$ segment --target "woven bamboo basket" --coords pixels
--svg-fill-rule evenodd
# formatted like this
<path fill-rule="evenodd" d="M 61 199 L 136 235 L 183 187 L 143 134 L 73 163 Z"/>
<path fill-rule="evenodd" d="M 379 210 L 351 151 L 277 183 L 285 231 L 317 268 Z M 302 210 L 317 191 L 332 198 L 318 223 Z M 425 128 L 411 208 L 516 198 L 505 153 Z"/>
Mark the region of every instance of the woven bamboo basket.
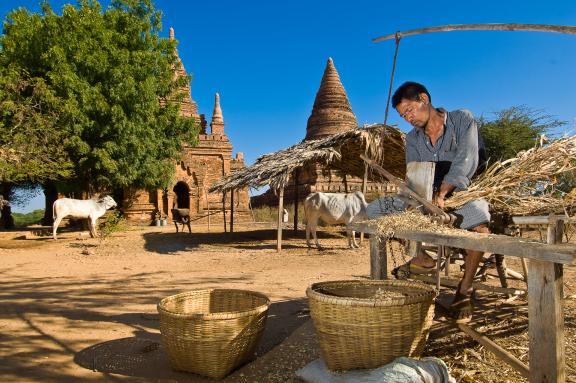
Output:
<path fill-rule="evenodd" d="M 233 289 L 206 289 L 182 293 L 162 299 L 158 306 L 162 339 L 172 367 L 176 370 L 186 371 L 217 379 L 223 378 L 237 367 L 253 359 L 255 350 L 263 332 L 270 302 L 266 296 L 257 292 Z"/>
<path fill-rule="evenodd" d="M 351 281 L 331 281 L 312 284 L 307 290 L 311 314 L 318 338 L 322 355 L 328 368 L 336 371 L 354 369 L 375 368 L 388 363 L 400 356 L 418 356 L 422 353 L 432 321 L 434 311 L 432 304 L 436 294 L 432 287 L 419 282 L 390 280 L 380 280 L 366 281 L 355 280 Z"/>

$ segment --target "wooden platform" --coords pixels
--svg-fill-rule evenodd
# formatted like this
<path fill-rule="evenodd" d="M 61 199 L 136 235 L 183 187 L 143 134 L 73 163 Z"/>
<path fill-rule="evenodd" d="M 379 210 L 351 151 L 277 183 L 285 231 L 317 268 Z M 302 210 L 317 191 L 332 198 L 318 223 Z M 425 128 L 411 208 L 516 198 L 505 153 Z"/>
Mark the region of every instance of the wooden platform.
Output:
<path fill-rule="evenodd" d="M 564 318 L 563 307 L 563 265 L 575 265 L 576 245 L 561 243 L 563 223 L 561 219 L 548 220 L 548 243 L 537 242 L 521 238 L 490 234 L 490 235 L 468 232 L 461 234 L 442 234 L 424 231 L 396 231 L 394 237 L 396 238 L 443 246 L 482 251 L 529 259 L 528 268 L 529 351 L 529 370 L 515 360 L 502 358 L 529 378 L 530 383 L 551 382 L 565 382 Z M 369 223 L 360 223 L 352 225 L 353 230 L 371 234 L 370 242 L 371 276 L 376 279 L 388 278 L 387 258 L 385 242 L 386 238 L 379 237 L 376 226 Z M 502 351 L 483 335 L 472 333 L 472 329 L 460 326 L 460 329 L 468 334 L 501 357 Z"/>

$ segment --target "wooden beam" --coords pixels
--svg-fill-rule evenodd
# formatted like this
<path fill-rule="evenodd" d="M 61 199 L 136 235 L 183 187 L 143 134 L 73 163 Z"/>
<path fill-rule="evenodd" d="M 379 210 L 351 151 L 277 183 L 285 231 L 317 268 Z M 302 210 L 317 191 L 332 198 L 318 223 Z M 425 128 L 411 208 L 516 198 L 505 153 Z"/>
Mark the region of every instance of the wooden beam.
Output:
<path fill-rule="evenodd" d="M 280 252 L 282 247 L 282 224 L 283 212 L 284 188 L 282 187 L 279 191 L 278 215 L 277 230 L 277 252 Z"/>
<path fill-rule="evenodd" d="M 231 189 L 231 194 L 230 205 L 231 209 L 230 214 L 230 232 L 233 233 L 234 231 L 234 194 L 235 190 L 233 189 Z"/>
<path fill-rule="evenodd" d="M 564 320 L 563 313 L 563 265 L 556 263 L 548 262 L 541 260 L 531 259 L 529 263 L 528 282 L 529 343 L 530 382 L 565 382 Z M 547 241 L 551 247 L 562 237 L 563 221 L 559 220 L 549 226 Z"/>
<path fill-rule="evenodd" d="M 512 217 L 513 223 L 517 225 L 547 225 L 561 219 L 565 222 L 569 222 L 572 223 L 576 222 L 576 217 L 569 217 L 561 215 L 550 215 L 546 216 L 516 216 Z"/>
<path fill-rule="evenodd" d="M 490 291 L 488 292 L 517 296 L 521 296 L 526 295 L 526 291 L 521 289 L 511 288 L 505 288 L 498 286 L 489 285 L 481 282 L 474 281 L 472 287 L 477 290 Z M 437 283 L 436 276 L 423 274 L 412 274 L 409 278 L 432 284 Z M 444 287 L 456 288 L 459 284 L 460 280 L 448 277 L 440 277 L 440 285 Z"/>
<path fill-rule="evenodd" d="M 372 279 L 387 279 L 387 258 L 386 241 L 381 239 L 377 236 L 370 236 L 370 274 Z"/>
<path fill-rule="evenodd" d="M 422 28 L 380 36 L 372 39 L 375 43 L 387 40 L 395 39 L 396 37 L 401 38 L 408 36 L 436 32 L 465 31 L 521 31 L 544 32 L 553 32 L 567 34 L 576 34 L 576 26 L 549 25 L 545 24 L 521 24 L 517 23 L 497 24 L 490 24 L 485 23 L 481 24 L 457 24 L 441 26 Z"/>
<path fill-rule="evenodd" d="M 512 354 L 490 339 L 483 334 L 476 331 L 466 324 L 460 323 L 457 325 L 459 329 L 471 337 L 499 358 L 507 363 L 527 378 L 530 376 L 530 371 L 527 365 L 522 362 Z M 532 367 L 531 362 L 530 365 Z"/>
<path fill-rule="evenodd" d="M 521 257 L 570 265 L 574 264 L 576 253 L 576 245 L 572 244 L 546 244 L 532 241 L 522 238 L 493 234 L 486 234 L 470 232 L 465 232 L 462 234 L 443 234 L 424 231 L 401 230 L 395 231 L 395 238 L 411 240 L 458 248 Z M 371 234 L 378 234 L 376 227 L 366 223 L 355 223 L 350 225 L 353 230 L 360 231 Z"/>

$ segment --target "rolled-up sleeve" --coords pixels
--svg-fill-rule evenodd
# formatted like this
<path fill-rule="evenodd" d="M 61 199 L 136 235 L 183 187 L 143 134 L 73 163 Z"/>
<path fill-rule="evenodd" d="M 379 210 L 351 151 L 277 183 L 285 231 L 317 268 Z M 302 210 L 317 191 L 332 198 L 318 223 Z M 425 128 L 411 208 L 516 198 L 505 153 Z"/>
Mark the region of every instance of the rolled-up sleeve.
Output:
<path fill-rule="evenodd" d="M 456 123 L 457 128 L 455 132 L 458 143 L 455 156 L 452 161 L 450 169 L 443 180 L 459 189 L 465 189 L 470 185 L 471 179 L 477 169 L 478 163 L 478 131 L 475 120 L 470 112 L 463 111 L 458 117 L 462 119 Z"/>

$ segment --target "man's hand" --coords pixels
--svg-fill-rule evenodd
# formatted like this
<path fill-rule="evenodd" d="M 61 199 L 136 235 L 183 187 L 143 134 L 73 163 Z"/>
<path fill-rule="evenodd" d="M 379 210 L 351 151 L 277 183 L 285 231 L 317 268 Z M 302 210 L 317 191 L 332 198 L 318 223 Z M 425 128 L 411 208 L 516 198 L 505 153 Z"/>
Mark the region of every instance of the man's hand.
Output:
<path fill-rule="evenodd" d="M 433 199 L 433 203 L 437 206 L 442 209 L 444 209 L 445 200 L 444 197 L 437 194 L 438 195 L 435 195 Z"/>
<path fill-rule="evenodd" d="M 455 189 L 455 186 L 445 182 L 442 182 L 438 192 L 434 197 L 433 199 L 433 203 L 442 209 L 444 209 L 445 199 L 447 194 L 448 194 Z"/>

